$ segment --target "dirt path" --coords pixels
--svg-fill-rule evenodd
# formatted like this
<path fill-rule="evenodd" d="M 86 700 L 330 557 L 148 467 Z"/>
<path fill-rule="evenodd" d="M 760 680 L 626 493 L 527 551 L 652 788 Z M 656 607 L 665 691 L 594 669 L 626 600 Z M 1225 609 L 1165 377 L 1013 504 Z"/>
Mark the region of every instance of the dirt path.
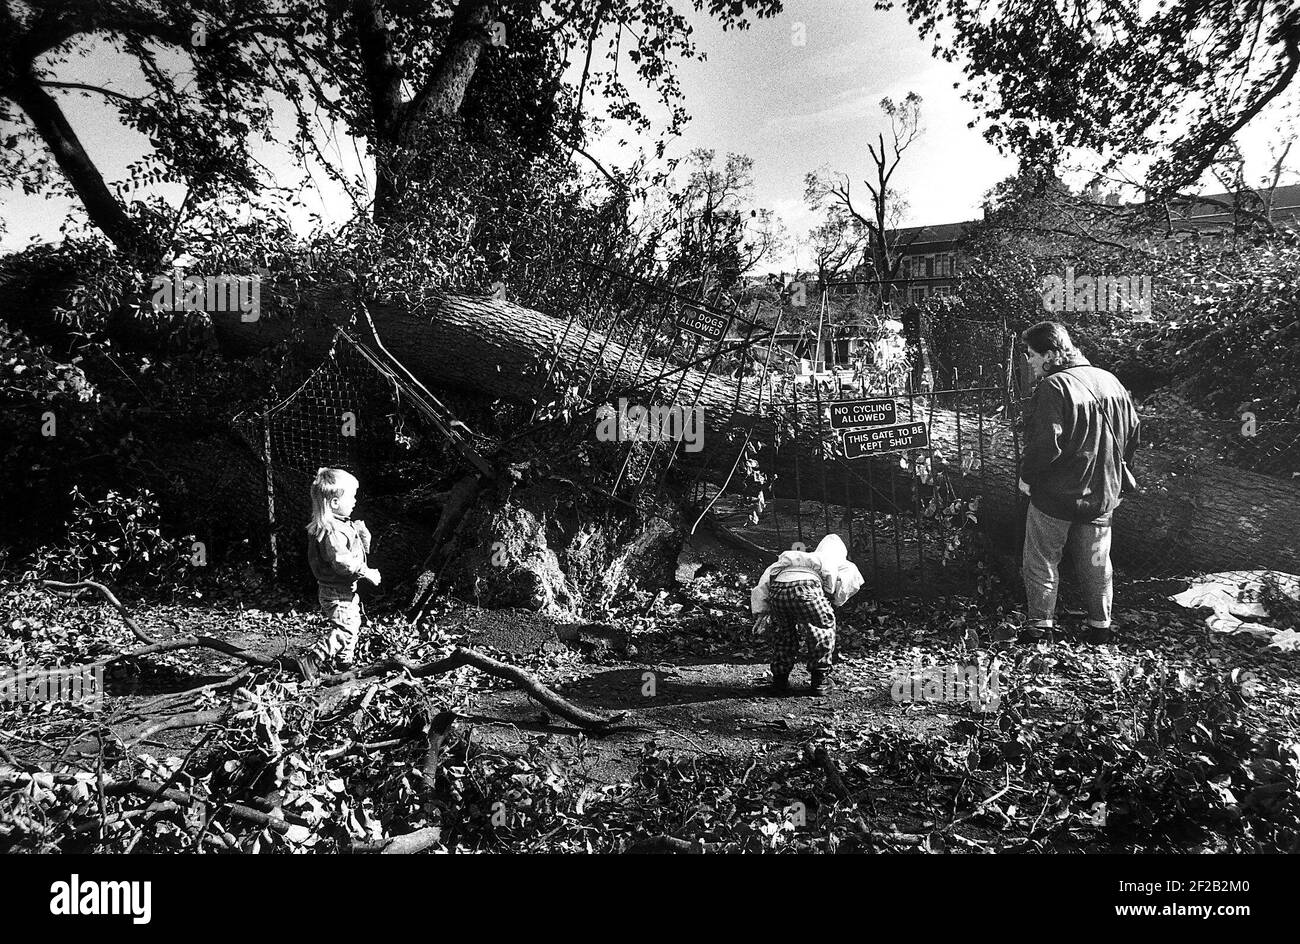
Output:
<path fill-rule="evenodd" d="M 603 738 L 586 738 L 514 688 L 482 676 L 458 707 L 481 749 L 514 754 L 539 748 L 577 763 L 594 785 L 628 780 L 649 743 L 687 755 L 786 756 L 814 739 L 890 730 L 921 740 L 946 737 L 957 722 L 974 714 L 973 706 L 961 701 L 896 702 L 890 690 L 919 664 L 944 665 L 972 661 L 966 648 L 976 621 L 965 622 L 960 608 L 916 599 L 884 603 L 865 600 L 841 613 L 836 691 L 823 699 L 808 696 L 806 669 L 796 667 L 791 695 L 776 698 L 755 687 L 767 677 L 766 640 L 750 636 L 750 619 L 741 603 L 746 591 L 741 578 L 717 576 L 682 594 L 685 604 L 659 600 L 649 614 L 616 620 L 633 642 L 628 650 L 561 642 L 553 622 L 522 611 L 489 611 L 461 605 L 441 607 L 433 621 L 439 642 L 478 646 L 527 669 L 574 703 L 599 712 L 626 712 L 622 726 Z M 1099 671 L 1135 658 L 1146 648 L 1211 651 L 1225 663 L 1261 665 L 1266 683 L 1295 687 L 1294 657 L 1264 653 L 1255 640 L 1206 633 L 1201 615 L 1180 610 L 1161 596 L 1169 587 L 1120 588 L 1119 608 L 1140 615 L 1129 641 L 1090 654 Z M 205 601 L 203 605 L 137 606 L 132 610 L 145 629 L 163 636 L 179 630 L 205 632 L 268 656 L 308 645 L 320 628 L 317 616 L 280 602 L 251 607 Z M 107 678 L 101 720 L 111 727 L 138 723 L 158 695 L 187 690 L 238 670 L 240 663 L 206 650 L 184 650 L 125 665 Z M 133 644 L 113 610 L 104 605 L 71 604 L 62 613 L 97 629 L 93 650 L 127 649 Z M 409 643 L 419 642 L 398 620 L 382 616 L 368 628 L 359 654 L 362 660 L 400 649 L 403 630 Z M 1043 688 L 1065 712 L 1085 705 L 1092 680 L 1059 678 Z M 194 731 L 175 731 L 155 738 L 154 749 L 181 752 L 194 738 Z"/>
<path fill-rule="evenodd" d="M 714 624 L 719 636 L 691 638 L 675 632 L 661 632 L 641 641 L 636 658 L 578 664 L 556 690 L 582 707 L 610 713 L 626 712 L 623 726 L 603 739 L 585 739 L 589 778 L 606 784 L 630 777 L 646 741 L 688 754 L 714 753 L 740 757 L 787 748 L 797 748 L 816 737 L 840 730 L 895 728 L 920 736 L 946 727 L 952 714 L 965 713 L 965 706 L 899 706 L 889 695 L 894 675 L 912 664 L 912 647 L 901 644 L 878 646 L 869 657 L 865 654 L 861 629 L 844 626 L 836 679 L 839 688 L 824 698 L 808 695 L 806 669 L 798 666 L 792 678 L 792 694 L 780 697 L 764 693 L 757 687 L 769 677 L 763 641 L 741 637 L 748 625 Z M 514 691 L 499 691 L 479 699 L 480 715 L 466 720 L 479 726 L 478 738 L 497 749 L 522 750 L 541 732 L 569 740 L 568 749 L 577 750 L 578 735 L 547 723 L 537 707 Z"/>

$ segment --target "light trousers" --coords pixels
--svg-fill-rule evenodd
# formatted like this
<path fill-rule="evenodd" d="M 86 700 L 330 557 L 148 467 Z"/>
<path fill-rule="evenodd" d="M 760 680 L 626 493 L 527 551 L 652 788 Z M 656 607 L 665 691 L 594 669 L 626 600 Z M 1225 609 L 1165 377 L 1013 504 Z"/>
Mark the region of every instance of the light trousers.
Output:
<path fill-rule="evenodd" d="M 1067 547 L 1075 563 L 1076 573 L 1083 592 L 1089 625 L 1098 628 L 1110 627 L 1113 595 L 1113 573 L 1110 556 L 1112 526 L 1061 520 L 1045 514 L 1031 504 L 1027 513 L 1022 573 L 1026 589 L 1028 616 L 1031 624 L 1040 627 L 1053 626 L 1060 581 L 1060 563 Z"/>

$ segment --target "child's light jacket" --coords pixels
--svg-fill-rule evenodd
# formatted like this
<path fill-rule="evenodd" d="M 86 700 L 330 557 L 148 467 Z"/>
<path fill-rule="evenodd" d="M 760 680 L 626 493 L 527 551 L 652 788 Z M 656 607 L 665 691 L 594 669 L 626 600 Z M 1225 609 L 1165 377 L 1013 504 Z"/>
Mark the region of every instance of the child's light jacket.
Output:
<path fill-rule="evenodd" d="M 751 612 L 756 615 L 767 613 L 769 588 L 772 579 L 787 571 L 800 570 L 820 580 L 824 592 L 833 605 L 841 606 L 861 588 L 864 581 L 859 569 L 847 559 L 847 549 L 838 535 L 831 534 L 825 537 L 814 552 L 788 551 L 781 553 L 776 562 L 769 566 L 751 592 Z"/>

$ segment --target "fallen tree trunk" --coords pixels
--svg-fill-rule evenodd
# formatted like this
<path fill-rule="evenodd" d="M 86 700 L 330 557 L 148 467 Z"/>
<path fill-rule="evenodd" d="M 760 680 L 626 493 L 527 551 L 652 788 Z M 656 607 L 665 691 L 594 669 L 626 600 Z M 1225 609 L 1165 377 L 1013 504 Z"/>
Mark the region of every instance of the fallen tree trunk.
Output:
<path fill-rule="evenodd" d="M 770 389 L 752 380 L 738 382 L 693 369 L 685 370 L 600 334 L 503 300 L 431 293 L 410 304 L 372 303 L 368 310 L 381 341 L 423 384 L 460 389 L 528 405 L 547 400 L 551 363 L 559 363 L 566 383 L 615 400 L 621 396 L 703 407 L 706 431 L 697 453 L 678 449 L 679 462 L 718 483 L 727 478 L 736 461 L 744 433 L 769 445 L 777 435 Z M 1208 461 L 1188 467 L 1185 458 L 1147 452 L 1140 452 L 1136 467 L 1145 492 L 1127 498 L 1116 516 L 1115 558 L 1145 572 L 1187 572 L 1266 567 L 1300 572 L 1300 489 L 1293 483 Z M 931 398 L 897 399 L 897 417 L 927 420 L 931 444 L 942 450 L 959 493 L 983 495 L 981 518 L 996 540 L 1005 547 L 1023 511 L 1016 492 L 1018 460 L 1012 428 L 1003 420 L 945 409 L 943 394 Z M 906 510 L 912 504 L 909 475 L 897 472 L 898 455 L 853 460 L 823 459 L 817 440 L 823 423 L 806 392 L 798 407 L 800 434 L 785 443 L 764 470 L 779 473 L 776 495 L 792 496 L 795 454 L 804 477 L 803 498 L 887 510 L 891 500 Z M 347 291 L 316 289 L 301 298 L 303 324 L 324 328 L 347 321 L 356 307 Z M 963 469 L 959 457 L 979 456 L 975 464 Z M 320 334 L 309 334 L 309 344 L 321 349 Z M 240 331 L 239 322 L 229 321 L 223 330 Z M 370 334 L 364 318 L 356 330 Z"/>

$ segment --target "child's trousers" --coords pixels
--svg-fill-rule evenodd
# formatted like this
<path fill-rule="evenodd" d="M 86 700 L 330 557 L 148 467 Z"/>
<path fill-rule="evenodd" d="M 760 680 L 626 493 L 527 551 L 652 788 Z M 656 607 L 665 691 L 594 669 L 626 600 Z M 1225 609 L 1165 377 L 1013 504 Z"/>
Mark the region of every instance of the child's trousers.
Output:
<path fill-rule="evenodd" d="M 316 644 L 312 651 L 321 659 L 337 658 L 342 665 L 349 665 L 353 662 L 361 625 L 360 598 L 354 591 L 341 590 L 321 585 L 318 596 L 322 609 L 330 624 L 328 634 Z"/>
<path fill-rule="evenodd" d="M 832 659 L 836 638 L 836 623 L 834 613 L 818 579 L 810 579 L 786 582 L 772 581 L 769 591 L 769 606 L 772 617 L 772 644 L 771 667 L 774 678 L 786 678 L 805 648 L 808 670 L 829 677 L 832 669 Z"/>

